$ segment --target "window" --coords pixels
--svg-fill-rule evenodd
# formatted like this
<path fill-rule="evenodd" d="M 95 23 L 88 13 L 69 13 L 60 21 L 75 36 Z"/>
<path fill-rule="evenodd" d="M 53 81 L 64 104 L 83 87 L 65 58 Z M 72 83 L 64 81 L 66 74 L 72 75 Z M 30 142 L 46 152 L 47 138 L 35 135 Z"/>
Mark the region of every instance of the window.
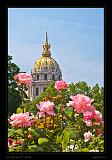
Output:
<path fill-rule="evenodd" d="M 44 80 L 47 80 L 47 74 L 44 74 Z"/>
<path fill-rule="evenodd" d="M 55 67 L 53 65 L 52 68 L 53 72 L 55 69 Z"/>
<path fill-rule="evenodd" d="M 46 89 L 46 87 L 44 87 L 44 92 Z"/>
<path fill-rule="evenodd" d="M 36 96 L 40 95 L 39 94 L 39 88 L 36 88 Z"/>
<path fill-rule="evenodd" d="M 53 73 L 52 78 L 52 80 L 55 80 L 55 75 Z"/>
<path fill-rule="evenodd" d="M 37 80 L 39 80 L 39 74 L 37 74 Z"/>
<path fill-rule="evenodd" d="M 59 75 L 59 80 L 61 80 L 61 77 Z"/>

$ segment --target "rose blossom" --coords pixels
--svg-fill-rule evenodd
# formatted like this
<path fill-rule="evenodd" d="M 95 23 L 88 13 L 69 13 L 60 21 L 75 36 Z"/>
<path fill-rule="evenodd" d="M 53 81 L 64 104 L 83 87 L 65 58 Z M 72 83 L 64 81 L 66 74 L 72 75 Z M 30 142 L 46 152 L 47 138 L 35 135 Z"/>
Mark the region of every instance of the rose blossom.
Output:
<path fill-rule="evenodd" d="M 87 111 L 93 112 L 94 110 L 95 112 L 95 107 L 92 105 L 91 104 L 92 101 L 93 103 L 94 99 L 90 99 L 89 97 L 84 95 L 85 94 L 78 94 L 75 96 L 73 96 L 69 97 L 73 100 L 68 102 L 70 103 L 67 103 L 67 106 L 71 106 L 75 108 L 73 109 L 75 109 L 77 113 L 83 113 Z"/>
<path fill-rule="evenodd" d="M 89 131 L 84 133 L 84 139 L 85 137 L 84 141 L 86 142 L 89 141 L 92 137 L 93 136 L 91 132 Z"/>
<path fill-rule="evenodd" d="M 8 146 L 11 146 L 13 142 L 13 139 L 9 138 L 8 139 Z"/>
<path fill-rule="evenodd" d="M 101 123 L 102 121 L 102 115 L 99 111 L 95 110 L 95 115 L 96 113 L 95 117 L 94 117 L 97 123 Z"/>
<path fill-rule="evenodd" d="M 18 146 L 16 145 L 21 145 L 22 144 L 20 140 L 18 140 L 14 142 L 13 139 L 9 138 L 8 138 L 8 147 L 10 148 Z"/>
<path fill-rule="evenodd" d="M 102 121 L 102 115 L 99 111 L 95 110 L 94 112 L 90 112 L 88 111 L 84 113 L 83 112 L 84 122 L 85 122 L 87 126 L 98 125 L 100 125 Z M 94 122 L 91 121 L 94 120 Z"/>
<path fill-rule="evenodd" d="M 56 81 L 55 84 L 55 89 L 60 90 L 66 89 L 67 87 L 67 83 L 65 81 L 61 80 L 60 81 Z"/>
<path fill-rule="evenodd" d="M 39 103 L 41 104 L 36 106 L 38 107 L 37 108 L 41 111 L 36 114 L 39 115 L 39 118 L 44 117 L 45 117 L 45 113 L 49 114 L 50 115 L 55 115 L 54 110 L 54 103 L 49 101 L 44 101 Z"/>
<path fill-rule="evenodd" d="M 14 79 L 19 83 L 17 84 L 27 85 L 31 85 L 32 80 L 32 76 L 30 74 L 22 73 L 18 73 L 20 74 L 16 74 L 14 77 Z"/>
<path fill-rule="evenodd" d="M 13 113 L 13 114 L 10 118 L 12 121 L 10 123 L 12 126 L 17 127 L 30 126 L 31 126 L 34 121 L 33 119 L 34 117 L 33 116 L 29 116 L 29 112 L 25 112 L 27 113 L 21 113 L 17 114 Z"/>

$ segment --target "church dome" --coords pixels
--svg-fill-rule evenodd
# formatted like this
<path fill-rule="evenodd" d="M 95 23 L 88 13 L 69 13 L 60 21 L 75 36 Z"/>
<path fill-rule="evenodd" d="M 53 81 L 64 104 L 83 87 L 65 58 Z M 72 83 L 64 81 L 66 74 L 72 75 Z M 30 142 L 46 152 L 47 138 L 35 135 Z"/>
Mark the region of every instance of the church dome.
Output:
<path fill-rule="evenodd" d="M 46 41 L 43 46 L 43 50 L 41 58 L 38 58 L 35 62 L 33 66 L 32 73 L 33 75 L 33 73 L 48 72 L 57 72 L 61 73 L 61 72 L 60 68 L 58 64 L 51 56 L 50 48 L 50 44 L 48 44 L 47 31 L 46 33 Z"/>
<path fill-rule="evenodd" d="M 58 64 L 51 56 L 50 48 L 50 44 L 48 44 L 47 31 L 46 34 L 46 40 L 44 44 L 43 45 L 43 49 L 42 54 L 40 58 L 36 60 L 31 71 L 31 73 L 33 80 L 32 85 L 29 87 L 28 94 L 32 99 L 33 100 L 46 90 L 47 86 L 53 81 L 61 80 L 62 78 L 62 74 L 60 68 Z"/>
<path fill-rule="evenodd" d="M 38 59 L 35 63 L 33 67 L 33 72 L 39 72 L 43 71 L 47 72 L 45 71 L 57 72 L 58 71 L 59 72 L 60 71 L 61 73 L 60 68 L 58 64 L 53 58 L 49 57 L 42 57 Z"/>

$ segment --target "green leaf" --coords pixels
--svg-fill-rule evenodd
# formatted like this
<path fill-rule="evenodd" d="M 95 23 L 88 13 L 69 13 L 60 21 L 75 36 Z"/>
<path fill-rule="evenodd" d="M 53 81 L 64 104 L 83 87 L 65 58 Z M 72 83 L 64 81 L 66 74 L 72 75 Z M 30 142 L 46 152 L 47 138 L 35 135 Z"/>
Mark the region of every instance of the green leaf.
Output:
<path fill-rule="evenodd" d="M 62 134 L 61 136 L 57 136 L 56 139 L 56 143 L 61 143 L 62 139 Z"/>
<path fill-rule="evenodd" d="M 69 142 L 70 137 L 70 133 L 65 129 L 63 132 L 63 136 L 62 140 L 61 144 L 62 142 L 62 149 L 65 150 Z"/>
<path fill-rule="evenodd" d="M 56 113 L 59 113 L 60 111 L 60 105 L 56 105 L 54 109 Z"/>
<path fill-rule="evenodd" d="M 16 114 L 22 113 L 24 111 L 20 108 L 21 107 L 17 108 Z"/>
<path fill-rule="evenodd" d="M 73 112 L 73 108 L 71 107 L 66 107 L 64 111 L 66 115 L 70 118 L 72 118 Z"/>
<path fill-rule="evenodd" d="M 71 139 L 70 140 L 70 145 L 75 145 L 75 141 Z"/>
<path fill-rule="evenodd" d="M 46 143 L 50 141 L 46 138 L 39 138 L 38 141 L 39 144 Z"/>
<path fill-rule="evenodd" d="M 81 152 L 81 150 L 79 149 L 74 149 L 74 152 Z"/>
<path fill-rule="evenodd" d="M 84 152 L 89 152 L 88 148 L 82 148 L 81 151 Z"/>
<path fill-rule="evenodd" d="M 12 137 L 15 136 L 16 132 L 14 129 L 8 129 L 8 137 Z"/>
<path fill-rule="evenodd" d="M 42 147 L 38 147 L 37 145 L 31 145 L 30 147 L 29 145 L 27 151 L 30 152 L 38 152 L 41 151 L 39 152 L 43 151 Z"/>
<path fill-rule="evenodd" d="M 23 132 L 23 130 L 22 129 L 18 129 L 15 131 L 19 136 L 24 137 Z"/>
<path fill-rule="evenodd" d="M 34 139 L 38 139 L 40 136 L 34 129 L 30 129 L 29 131 L 31 135 L 32 135 Z"/>
<path fill-rule="evenodd" d="M 32 141 L 31 143 L 32 145 L 35 144 L 35 141 Z"/>
<path fill-rule="evenodd" d="M 104 140 L 101 140 L 99 143 L 100 145 L 103 144 L 104 144 Z"/>
<path fill-rule="evenodd" d="M 13 148 L 9 148 L 9 152 L 15 152 L 17 151 Z"/>

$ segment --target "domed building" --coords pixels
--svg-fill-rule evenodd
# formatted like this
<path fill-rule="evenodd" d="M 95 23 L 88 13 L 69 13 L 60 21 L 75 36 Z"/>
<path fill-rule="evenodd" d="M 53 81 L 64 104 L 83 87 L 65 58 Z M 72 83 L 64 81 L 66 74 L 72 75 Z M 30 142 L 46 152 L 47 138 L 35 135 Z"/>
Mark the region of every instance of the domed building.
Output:
<path fill-rule="evenodd" d="M 62 75 L 59 65 L 51 56 L 50 48 L 50 44 L 48 44 L 48 40 L 47 33 L 46 31 L 46 40 L 43 46 L 43 49 L 41 57 L 35 61 L 34 65 L 31 71 L 31 74 L 33 78 L 32 86 L 30 86 L 28 90 L 28 94 L 31 98 L 33 100 L 37 97 L 43 92 L 44 92 L 47 86 L 53 81 L 61 80 L 62 79 Z"/>

